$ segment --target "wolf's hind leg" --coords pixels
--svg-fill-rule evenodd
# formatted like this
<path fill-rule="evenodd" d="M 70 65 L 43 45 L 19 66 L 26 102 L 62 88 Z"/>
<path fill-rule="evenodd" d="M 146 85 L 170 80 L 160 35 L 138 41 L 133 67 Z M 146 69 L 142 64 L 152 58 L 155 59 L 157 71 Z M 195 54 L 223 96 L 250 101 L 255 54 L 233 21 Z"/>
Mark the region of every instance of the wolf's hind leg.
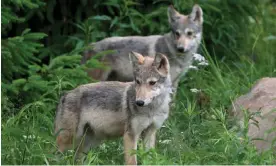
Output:
<path fill-rule="evenodd" d="M 56 142 L 58 147 L 58 149 L 60 152 L 64 152 L 66 150 L 71 148 L 72 146 L 72 140 L 73 140 L 71 131 L 69 130 L 61 130 L 58 134 L 56 138 Z"/>

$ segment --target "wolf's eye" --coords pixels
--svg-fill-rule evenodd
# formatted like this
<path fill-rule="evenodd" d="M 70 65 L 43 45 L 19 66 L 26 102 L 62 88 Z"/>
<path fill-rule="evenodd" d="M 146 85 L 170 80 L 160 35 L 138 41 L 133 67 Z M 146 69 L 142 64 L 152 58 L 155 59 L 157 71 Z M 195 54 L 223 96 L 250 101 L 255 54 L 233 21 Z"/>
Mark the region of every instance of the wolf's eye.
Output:
<path fill-rule="evenodd" d="M 178 31 L 176 31 L 175 34 L 178 39 L 180 36 L 180 32 Z"/>
<path fill-rule="evenodd" d="M 136 82 L 139 86 L 140 82 L 139 79 L 138 81 L 137 79 Z"/>
<path fill-rule="evenodd" d="M 151 85 L 155 85 L 156 81 L 150 81 L 149 84 Z"/>
<path fill-rule="evenodd" d="M 187 34 L 188 36 L 192 36 L 193 34 L 193 32 L 192 31 L 188 31 Z"/>

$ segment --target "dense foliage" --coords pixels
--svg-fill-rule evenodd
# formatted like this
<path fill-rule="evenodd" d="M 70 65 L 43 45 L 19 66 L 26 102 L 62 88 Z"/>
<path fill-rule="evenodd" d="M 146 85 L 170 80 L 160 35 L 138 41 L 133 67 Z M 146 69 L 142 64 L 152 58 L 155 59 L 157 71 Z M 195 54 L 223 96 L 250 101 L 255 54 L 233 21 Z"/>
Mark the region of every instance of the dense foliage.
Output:
<path fill-rule="evenodd" d="M 163 34 L 169 31 L 166 13 L 167 6 L 172 4 L 182 13 L 189 14 L 194 3 L 198 3 L 202 7 L 204 14 L 204 40 L 202 45 L 201 52 L 210 62 L 210 66 L 204 69 L 196 71 L 190 71 L 186 77 L 182 79 L 172 115 L 166 124 L 161 130 L 158 138 L 163 141 L 159 142 L 156 151 L 145 152 L 141 149 L 137 152 L 143 164 L 275 164 L 276 159 L 275 154 L 272 150 L 259 155 L 250 143 L 250 139 L 234 130 L 229 129 L 233 126 L 226 110 L 235 97 L 247 91 L 258 78 L 276 75 L 275 44 L 276 27 L 275 5 L 274 1 L 244 0 L 175 0 L 171 1 L 149 0 L 83 0 L 79 1 L 57 0 L 3 0 L 1 4 L 2 34 L 1 38 L 2 68 L 1 82 L 2 132 L 2 151 L 1 158 L 3 164 L 72 164 L 73 151 L 62 155 L 56 152 L 53 130 L 53 121 L 58 100 L 64 91 L 72 89 L 78 85 L 94 81 L 86 75 L 85 69 L 103 67 L 96 58 L 92 59 L 84 65 L 80 65 L 81 53 L 87 48 L 89 43 L 111 36 L 144 35 Z M 123 150 L 120 141 L 112 141 L 102 145 L 95 151 L 91 150 L 84 164 L 122 164 L 123 154 L 116 155 Z M 190 92 L 191 87 L 201 89 L 205 98 L 212 99 L 202 104 L 196 104 L 201 97 Z"/>

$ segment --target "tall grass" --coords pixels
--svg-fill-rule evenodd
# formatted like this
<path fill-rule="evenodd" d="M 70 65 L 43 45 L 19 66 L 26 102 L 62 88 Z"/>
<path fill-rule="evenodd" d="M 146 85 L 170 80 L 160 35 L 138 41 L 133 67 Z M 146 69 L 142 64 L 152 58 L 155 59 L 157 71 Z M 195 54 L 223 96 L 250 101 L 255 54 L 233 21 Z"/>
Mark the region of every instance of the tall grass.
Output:
<path fill-rule="evenodd" d="M 265 65 L 260 60 L 258 64 L 243 58 L 236 60 L 242 64 L 246 64 L 246 67 L 240 67 L 234 63 L 230 65 L 212 59 L 209 53 L 205 49 L 204 56 L 209 60 L 209 65 L 207 68 L 195 71 L 190 71 L 181 84 L 175 101 L 175 105 L 171 112 L 168 120 L 158 133 L 157 148 L 146 153 L 141 146 L 137 152 L 140 164 L 275 164 L 276 158 L 276 154 L 271 150 L 261 154 L 258 154 L 254 146 L 252 146 L 249 138 L 240 130 L 236 130 L 231 122 L 231 118 L 228 111 L 231 101 L 241 94 L 247 91 L 256 80 L 264 76 L 275 76 L 275 71 L 276 65 L 269 66 Z M 29 104 L 22 108 L 18 114 L 11 118 L 5 119 L 2 123 L 2 163 L 17 164 L 74 164 L 74 151 L 69 151 L 63 154 L 58 153 L 55 143 L 55 138 L 53 132 L 54 104 L 48 105 L 46 98 Z M 96 148 L 91 150 L 82 162 L 84 164 L 123 164 L 123 154 L 122 139 L 105 141 L 103 144 Z M 206 102 L 200 105 L 198 95 L 190 91 L 191 88 L 195 88 L 200 89 L 202 94 L 207 98 Z M 261 58 L 265 61 L 275 61 L 275 58 L 269 54 L 264 53 Z M 60 87 L 60 82 L 57 82 L 56 88 Z M 57 89 L 52 93 L 60 93 Z"/>
<path fill-rule="evenodd" d="M 209 61 L 209 66 L 195 70 L 191 70 L 181 81 L 175 101 L 169 118 L 158 132 L 156 149 L 145 152 L 140 144 L 137 152 L 139 164 L 276 164 L 276 151 L 269 150 L 260 154 L 252 144 L 250 139 L 246 134 L 247 128 L 237 128 L 234 119 L 230 116 L 229 107 L 234 99 L 242 94 L 246 93 L 258 78 L 276 76 L 276 63 L 275 16 L 271 16 L 269 11 L 274 8 L 260 5 L 256 9 L 259 17 L 247 25 L 248 32 L 241 32 L 230 26 L 231 22 L 223 23 L 217 19 L 219 28 L 212 29 L 214 36 L 208 35 L 207 41 L 212 40 L 214 44 L 206 47 L 204 42 L 200 53 Z M 62 153 L 58 153 L 55 141 L 55 136 L 53 132 L 53 123 L 58 99 L 64 90 L 72 89 L 76 86 L 90 81 L 85 74 L 86 66 L 79 66 L 80 56 L 76 54 L 91 40 L 97 40 L 107 35 L 108 30 L 113 31 L 112 35 L 130 34 L 138 33 L 145 34 L 157 32 L 165 32 L 167 25 L 162 18 L 162 24 L 148 21 L 164 13 L 165 8 L 154 10 L 143 17 L 138 13 L 132 10 L 133 6 L 139 8 L 138 4 L 125 1 L 130 3 L 111 6 L 107 10 L 111 13 L 120 11 L 118 15 L 113 18 L 105 17 L 92 17 L 85 22 L 77 25 L 84 34 L 78 33 L 70 38 L 65 45 L 75 45 L 74 50 L 70 53 L 56 58 L 56 51 L 60 53 L 56 46 L 47 48 L 50 59 L 49 65 L 35 65 L 29 66 L 26 78 L 14 80 L 9 84 L 2 84 L 2 108 L 2 122 L 1 127 L 2 131 L 1 164 L 45 164 L 50 165 L 54 164 L 123 164 L 123 152 L 122 139 L 110 140 L 93 149 L 78 163 L 73 160 L 75 154 L 73 150 Z M 212 28 L 212 23 L 207 21 L 213 16 L 211 11 L 221 11 L 204 2 L 204 10 L 210 11 L 210 15 L 206 15 L 208 30 Z M 185 11 L 184 4 L 192 5 L 192 1 L 174 1 L 179 10 Z M 231 34 L 216 40 L 216 36 L 227 33 L 230 28 L 238 37 L 233 40 Z M 242 45 L 235 47 L 236 39 L 244 38 Z M 93 58 L 90 62 L 92 67 L 99 65 Z M 141 22 L 141 29 L 131 24 L 134 20 L 138 26 Z M 201 91 L 197 93 L 190 92 L 193 87 Z M 98 20 L 105 22 L 91 25 L 90 19 L 94 23 Z M 96 7 L 104 5 L 97 0 Z M 102 24 L 104 28 L 102 33 L 98 30 Z M 218 52 L 215 41 L 219 42 Z M 245 124 L 249 119 L 245 115 Z M 51 13 L 47 13 L 49 18 L 51 20 Z M 229 19 L 231 14 L 226 14 Z M 54 24 L 50 26 L 59 26 Z"/>

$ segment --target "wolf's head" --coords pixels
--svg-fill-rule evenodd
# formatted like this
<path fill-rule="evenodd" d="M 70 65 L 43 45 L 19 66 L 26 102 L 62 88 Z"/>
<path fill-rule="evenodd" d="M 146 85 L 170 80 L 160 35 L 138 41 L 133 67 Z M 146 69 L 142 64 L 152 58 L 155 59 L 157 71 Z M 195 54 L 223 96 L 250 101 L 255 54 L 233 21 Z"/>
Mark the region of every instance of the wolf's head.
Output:
<path fill-rule="evenodd" d="M 135 52 L 131 52 L 130 55 L 131 60 L 133 65 L 133 69 L 135 85 L 136 97 L 136 104 L 139 106 L 144 106 L 150 104 L 153 100 L 155 98 L 161 95 L 163 95 L 170 92 L 171 85 L 170 74 L 169 70 L 170 70 L 169 62 L 165 55 L 161 54 L 156 54 L 155 58 L 149 57 L 145 57 L 140 54 Z"/>
<path fill-rule="evenodd" d="M 194 5 L 192 12 L 188 15 L 183 15 L 176 11 L 173 6 L 169 6 L 168 9 L 168 16 L 170 27 L 172 31 L 174 44 L 178 52 L 183 53 L 188 53 L 193 50 L 197 48 L 200 42 L 201 38 L 203 19 L 203 12 L 199 5 Z"/>

